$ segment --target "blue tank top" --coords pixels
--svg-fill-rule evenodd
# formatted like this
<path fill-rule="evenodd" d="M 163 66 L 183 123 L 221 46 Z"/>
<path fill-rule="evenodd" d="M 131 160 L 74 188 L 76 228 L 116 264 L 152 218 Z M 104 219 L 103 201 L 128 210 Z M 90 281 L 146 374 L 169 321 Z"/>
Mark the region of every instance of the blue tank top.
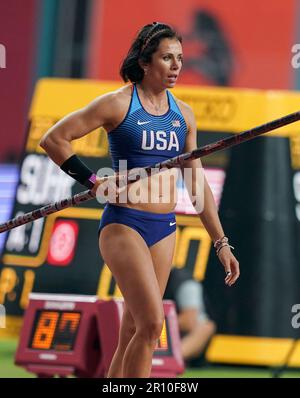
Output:
<path fill-rule="evenodd" d="M 127 160 L 127 170 L 134 168 L 150 166 L 181 154 L 184 148 L 187 129 L 185 121 L 182 114 L 171 93 L 167 91 L 169 110 L 163 115 L 158 116 L 150 114 L 144 109 L 139 98 L 136 86 L 134 83 L 129 109 L 124 119 L 117 128 L 109 132 L 108 137 L 109 144 L 113 165 L 115 171 L 119 171 L 119 160 Z M 121 165 L 120 169 L 125 169 L 126 166 Z"/>

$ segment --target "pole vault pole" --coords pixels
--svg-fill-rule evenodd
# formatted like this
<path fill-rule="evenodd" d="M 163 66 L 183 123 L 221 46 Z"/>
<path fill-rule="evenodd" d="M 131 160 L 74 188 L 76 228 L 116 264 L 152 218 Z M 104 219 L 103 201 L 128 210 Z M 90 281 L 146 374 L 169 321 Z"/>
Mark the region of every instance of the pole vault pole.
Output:
<path fill-rule="evenodd" d="M 141 169 L 146 176 L 151 175 L 151 170 L 156 169 L 155 173 L 164 168 L 170 168 L 182 166 L 185 161 L 200 158 L 210 154 L 239 144 L 276 129 L 300 120 L 300 110 L 291 114 L 245 131 L 239 134 L 222 139 L 194 150 L 166 160 L 148 167 Z M 41 208 L 12 219 L 0 225 L 0 233 L 7 231 L 14 228 L 51 214 L 69 207 L 75 206 L 79 204 L 95 198 L 95 196 L 89 189 L 73 196 L 45 206 Z M 127 179 L 127 185 L 134 182 L 138 179 L 130 178 L 130 170 Z"/>

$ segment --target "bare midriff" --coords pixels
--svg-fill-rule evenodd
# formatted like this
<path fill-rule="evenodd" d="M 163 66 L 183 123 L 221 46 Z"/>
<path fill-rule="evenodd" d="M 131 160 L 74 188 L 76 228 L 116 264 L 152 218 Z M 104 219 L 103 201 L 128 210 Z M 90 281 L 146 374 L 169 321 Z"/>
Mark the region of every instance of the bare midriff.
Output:
<path fill-rule="evenodd" d="M 146 178 L 140 179 L 140 180 L 130 184 L 126 187 L 114 204 L 120 206 L 137 209 L 139 210 L 156 213 L 169 213 L 175 210 L 177 199 L 177 190 L 176 186 L 179 171 L 175 168 L 171 169 L 168 169 Z"/>

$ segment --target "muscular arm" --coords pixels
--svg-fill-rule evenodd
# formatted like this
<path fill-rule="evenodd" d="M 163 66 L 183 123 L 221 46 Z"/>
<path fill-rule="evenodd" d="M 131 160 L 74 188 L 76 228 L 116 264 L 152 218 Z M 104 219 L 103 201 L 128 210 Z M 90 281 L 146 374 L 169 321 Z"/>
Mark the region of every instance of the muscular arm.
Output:
<path fill-rule="evenodd" d="M 194 160 L 186 161 L 182 169 L 182 173 L 190 196 L 194 206 L 204 226 L 208 232 L 212 240 L 214 241 L 224 236 L 224 232 L 220 222 L 217 209 L 212 192 L 206 179 L 201 161 L 199 158 Z M 196 137 L 197 131 L 195 118 L 191 109 L 189 106 L 185 105 L 185 116 L 188 127 L 188 132 L 184 152 L 190 152 L 197 148 L 197 141 Z M 190 169 L 190 174 L 185 169 Z"/>
<path fill-rule="evenodd" d="M 60 165 L 73 154 L 71 145 L 71 141 L 82 137 L 101 126 L 105 127 L 113 124 L 114 120 L 118 111 L 118 101 L 116 93 L 109 93 L 94 100 L 89 105 L 66 116 L 48 130 L 46 134 L 42 138 L 39 145 L 46 151 L 48 155 L 56 164 Z"/>
<path fill-rule="evenodd" d="M 184 167 L 192 169 L 192 178 L 189 178 L 187 182 L 185 177 L 184 179 L 190 196 L 194 206 L 205 228 L 213 241 L 215 241 L 224 236 L 224 232 L 218 215 L 218 211 L 210 188 L 205 177 L 200 159 L 197 159 L 185 162 Z M 229 246 L 225 246 L 220 252 L 218 256 L 227 274 L 224 282 L 230 286 L 234 284 L 240 275 L 239 267 L 239 263 L 231 252 Z M 185 151 L 189 152 L 197 148 L 197 143 L 196 137 L 197 131 L 195 118 L 191 108 L 185 105 L 185 114 L 188 127 L 188 132 L 186 140 Z M 198 173 L 200 168 L 202 168 L 202 173 Z M 184 176 L 184 170 L 182 170 Z"/>

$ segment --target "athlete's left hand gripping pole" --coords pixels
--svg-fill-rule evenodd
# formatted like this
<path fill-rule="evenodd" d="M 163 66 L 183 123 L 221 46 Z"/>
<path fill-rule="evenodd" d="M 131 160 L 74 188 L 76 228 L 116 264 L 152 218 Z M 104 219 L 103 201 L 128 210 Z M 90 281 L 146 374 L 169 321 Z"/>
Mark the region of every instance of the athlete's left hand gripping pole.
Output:
<path fill-rule="evenodd" d="M 237 135 L 231 136 L 208 145 L 196 149 L 191 152 L 185 153 L 157 164 L 144 168 L 145 175 L 151 175 L 153 168 L 157 172 L 163 168 L 167 168 L 178 167 L 184 164 L 184 161 L 203 157 L 220 150 L 234 146 L 268 132 L 300 120 L 300 111 L 298 111 L 280 118 L 243 132 Z M 53 204 L 50 204 L 43 207 L 10 220 L 0 225 L 0 233 L 4 232 L 19 226 L 51 214 L 69 207 L 75 206 L 81 203 L 95 198 L 95 196 L 90 190 L 86 190 L 70 198 L 64 199 Z M 134 178 L 130 179 L 130 172 L 127 178 L 127 184 L 135 182 Z"/>

